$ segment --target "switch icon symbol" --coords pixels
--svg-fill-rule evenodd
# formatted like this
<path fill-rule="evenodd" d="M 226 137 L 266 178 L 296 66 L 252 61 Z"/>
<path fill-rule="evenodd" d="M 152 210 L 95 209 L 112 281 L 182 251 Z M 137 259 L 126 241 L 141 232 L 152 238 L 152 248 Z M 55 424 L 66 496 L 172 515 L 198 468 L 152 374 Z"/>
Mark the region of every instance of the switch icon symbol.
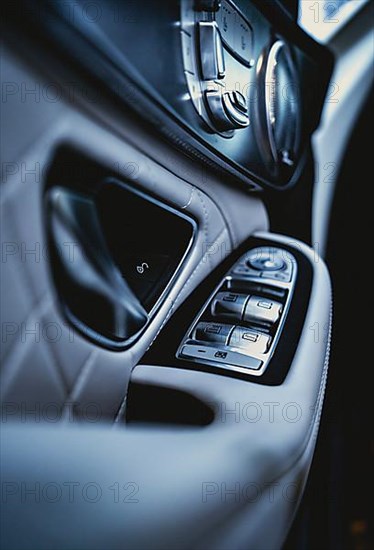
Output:
<path fill-rule="evenodd" d="M 136 269 L 139 274 L 143 274 L 146 269 L 149 269 L 149 265 L 145 262 L 141 263 L 143 264 L 137 266 Z"/>

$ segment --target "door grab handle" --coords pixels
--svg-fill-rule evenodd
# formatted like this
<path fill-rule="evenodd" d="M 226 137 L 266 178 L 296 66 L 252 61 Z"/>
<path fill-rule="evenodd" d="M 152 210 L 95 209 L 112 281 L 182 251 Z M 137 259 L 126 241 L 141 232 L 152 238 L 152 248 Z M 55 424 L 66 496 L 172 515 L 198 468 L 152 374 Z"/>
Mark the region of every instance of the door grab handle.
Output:
<path fill-rule="evenodd" d="M 135 335 L 146 323 L 149 316 L 121 274 L 112 258 L 103 233 L 94 199 L 87 195 L 62 187 L 55 187 L 48 192 L 48 219 L 52 256 L 52 265 L 60 297 L 68 311 L 78 323 L 105 337 L 119 341 L 124 341 Z"/>

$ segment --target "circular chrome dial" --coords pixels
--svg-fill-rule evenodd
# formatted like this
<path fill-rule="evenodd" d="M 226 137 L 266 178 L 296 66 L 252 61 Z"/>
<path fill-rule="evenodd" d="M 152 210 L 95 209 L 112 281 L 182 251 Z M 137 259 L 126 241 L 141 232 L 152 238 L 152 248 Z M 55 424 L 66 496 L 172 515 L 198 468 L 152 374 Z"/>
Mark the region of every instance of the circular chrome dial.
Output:
<path fill-rule="evenodd" d="M 276 177 L 290 173 L 294 167 L 299 147 L 300 133 L 300 104 L 297 73 L 290 48 L 283 40 L 276 40 L 261 57 L 258 70 L 260 85 L 257 119 L 261 136 L 259 142 L 261 151 L 270 172 Z"/>

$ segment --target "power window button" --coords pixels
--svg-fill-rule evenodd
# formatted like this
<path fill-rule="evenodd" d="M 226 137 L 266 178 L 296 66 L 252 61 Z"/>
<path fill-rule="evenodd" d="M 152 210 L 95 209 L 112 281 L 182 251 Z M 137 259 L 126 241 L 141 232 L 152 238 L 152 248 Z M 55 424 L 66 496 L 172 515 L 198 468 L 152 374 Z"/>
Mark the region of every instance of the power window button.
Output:
<path fill-rule="evenodd" d="M 271 337 L 265 334 L 240 326 L 235 328 L 230 337 L 229 345 L 234 347 L 244 349 L 246 353 L 253 354 L 263 354 L 267 352 L 269 348 L 271 341 Z"/>
<path fill-rule="evenodd" d="M 242 337 L 245 341 L 246 340 L 250 341 L 254 343 L 258 341 L 260 336 L 258 333 L 246 332 L 245 331 L 242 335 Z"/>
<path fill-rule="evenodd" d="M 196 327 L 193 334 L 193 339 L 201 341 L 220 343 L 226 346 L 228 337 L 234 326 L 220 323 L 216 323 L 200 322 Z"/>
<path fill-rule="evenodd" d="M 282 304 L 276 301 L 270 300 L 265 299 L 258 296 L 251 296 L 245 308 L 244 315 L 244 320 L 248 322 L 270 323 L 273 324 L 279 321 L 282 311 Z"/>
<path fill-rule="evenodd" d="M 271 310 L 270 309 L 272 308 L 273 304 L 272 302 L 264 301 L 258 301 L 257 306 L 263 309 Z"/>
<path fill-rule="evenodd" d="M 232 292 L 219 292 L 213 300 L 211 308 L 211 312 L 213 316 L 222 316 L 234 318 L 239 321 L 242 319 L 245 304 L 248 298 L 248 295 Z"/>

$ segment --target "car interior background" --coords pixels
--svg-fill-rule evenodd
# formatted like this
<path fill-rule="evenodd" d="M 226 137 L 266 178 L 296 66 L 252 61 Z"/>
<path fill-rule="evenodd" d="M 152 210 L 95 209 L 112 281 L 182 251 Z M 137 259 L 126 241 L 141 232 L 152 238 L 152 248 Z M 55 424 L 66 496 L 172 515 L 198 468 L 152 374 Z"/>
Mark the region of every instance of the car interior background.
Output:
<path fill-rule="evenodd" d="M 371 312 L 370 241 L 372 154 L 373 3 L 366 0 L 143 0 L 7 0 L 3 4 L 1 66 L 1 459 L 1 549 L 250 549 L 259 550 L 370 549 L 372 541 L 371 510 L 371 361 L 362 360 L 362 343 L 370 342 L 372 323 L 368 314 L 358 320 L 359 304 Z"/>

